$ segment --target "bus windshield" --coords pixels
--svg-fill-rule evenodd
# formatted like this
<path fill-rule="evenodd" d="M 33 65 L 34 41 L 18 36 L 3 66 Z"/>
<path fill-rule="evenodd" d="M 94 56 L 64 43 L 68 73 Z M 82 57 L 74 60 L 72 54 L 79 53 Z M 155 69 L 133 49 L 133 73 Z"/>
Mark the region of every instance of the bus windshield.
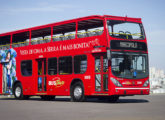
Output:
<path fill-rule="evenodd" d="M 111 63 L 112 67 L 112 71 L 113 75 L 117 76 L 118 77 L 130 79 L 137 79 L 144 78 L 148 77 L 148 61 L 147 63 L 148 59 L 147 54 L 141 54 L 129 53 L 113 52 L 112 53 L 112 61 L 111 59 L 112 65 Z"/>
<path fill-rule="evenodd" d="M 131 22 L 125 21 L 113 20 L 109 20 L 108 23 L 108 27 L 110 36 L 112 37 L 124 39 L 144 39 L 145 37 L 143 28 L 142 24 L 138 23 Z"/>

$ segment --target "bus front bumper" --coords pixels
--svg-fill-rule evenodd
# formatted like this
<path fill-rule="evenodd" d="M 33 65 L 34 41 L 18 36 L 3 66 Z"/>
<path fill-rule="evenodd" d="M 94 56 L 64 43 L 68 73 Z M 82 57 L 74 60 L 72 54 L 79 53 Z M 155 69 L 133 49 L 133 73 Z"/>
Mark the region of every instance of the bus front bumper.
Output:
<path fill-rule="evenodd" d="M 123 88 L 119 87 L 121 88 L 115 88 L 115 95 L 149 95 L 150 89 L 148 88 Z"/>

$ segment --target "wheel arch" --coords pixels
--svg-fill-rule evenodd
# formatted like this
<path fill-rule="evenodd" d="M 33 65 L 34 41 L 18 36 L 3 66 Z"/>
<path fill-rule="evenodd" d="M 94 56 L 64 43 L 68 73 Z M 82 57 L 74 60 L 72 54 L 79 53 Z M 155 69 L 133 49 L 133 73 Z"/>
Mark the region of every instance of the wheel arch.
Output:
<path fill-rule="evenodd" d="M 20 83 L 22 87 L 22 82 L 21 84 L 20 80 L 16 80 L 13 84 L 12 87 L 12 91 L 14 91 L 14 88 L 16 84 Z"/>
<path fill-rule="evenodd" d="M 71 101 L 76 102 L 81 102 L 85 100 L 85 92 L 84 85 L 82 80 L 78 78 L 74 78 L 76 79 L 73 79 L 70 85 L 70 91 Z M 81 95 L 77 98 L 75 97 L 74 90 L 77 85 L 81 85 L 80 86 L 82 89 Z"/>
<path fill-rule="evenodd" d="M 70 90 L 71 92 L 71 88 L 75 83 L 80 82 L 82 83 L 83 87 L 84 87 L 83 81 L 81 79 L 77 78 L 73 79 L 70 85 Z"/>

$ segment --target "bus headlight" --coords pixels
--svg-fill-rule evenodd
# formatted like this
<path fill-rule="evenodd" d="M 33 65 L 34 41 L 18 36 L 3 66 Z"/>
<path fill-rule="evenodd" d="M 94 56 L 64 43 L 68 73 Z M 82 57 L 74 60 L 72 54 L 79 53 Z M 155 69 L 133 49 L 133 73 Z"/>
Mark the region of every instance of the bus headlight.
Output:
<path fill-rule="evenodd" d="M 145 81 L 145 83 L 143 85 L 143 87 L 147 87 L 149 84 L 149 80 Z"/>
<path fill-rule="evenodd" d="M 122 87 L 121 83 L 114 78 L 111 77 L 111 80 L 116 86 L 121 87 Z"/>

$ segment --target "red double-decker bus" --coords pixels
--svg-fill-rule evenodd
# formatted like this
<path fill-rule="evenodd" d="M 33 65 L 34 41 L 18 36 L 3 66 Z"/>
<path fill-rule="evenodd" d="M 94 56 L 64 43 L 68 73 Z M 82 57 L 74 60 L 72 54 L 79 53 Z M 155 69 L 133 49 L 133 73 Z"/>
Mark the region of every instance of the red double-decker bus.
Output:
<path fill-rule="evenodd" d="M 101 97 L 116 102 L 120 96 L 137 95 L 149 95 L 149 80 L 148 57 L 147 42 L 142 23 L 140 18 L 121 17 L 106 15 L 102 16 L 96 15 L 94 16 L 90 16 L 44 25 L 21 30 L 0 34 L 0 94 L 14 94 L 16 99 L 26 99 L 30 96 L 41 96 L 42 99 L 47 100 L 55 99 L 55 96 L 71 96 L 71 101 L 84 101 L 86 96 L 93 97 Z"/>

